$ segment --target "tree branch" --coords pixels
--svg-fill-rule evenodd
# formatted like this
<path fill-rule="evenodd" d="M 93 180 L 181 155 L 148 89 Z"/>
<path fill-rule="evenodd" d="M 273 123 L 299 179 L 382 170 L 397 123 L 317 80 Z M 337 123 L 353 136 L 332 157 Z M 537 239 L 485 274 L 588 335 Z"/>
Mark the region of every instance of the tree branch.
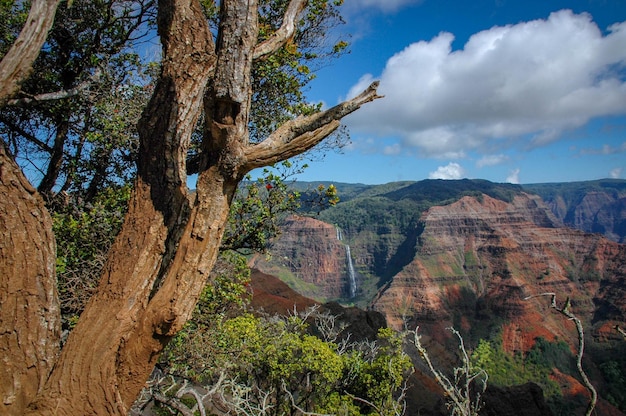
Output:
<path fill-rule="evenodd" d="M 482 395 L 485 391 L 487 386 L 488 374 L 482 369 L 472 367 L 460 333 L 453 328 L 448 328 L 459 340 L 459 348 L 461 352 L 461 357 L 463 362 L 462 367 L 458 367 L 454 369 L 454 383 L 440 371 L 435 368 L 426 349 L 421 343 L 421 337 L 418 333 L 419 327 L 412 331 L 408 331 L 414 335 L 413 344 L 417 349 L 421 358 L 425 361 L 429 369 L 434 376 L 436 381 L 444 391 L 448 401 L 448 406 L 453 408 L 452 414 L 464 416 L 473 416 L 478 415 L 482 405 Z M 473 391 L 470 386 L 474 382 L 482 384 Z"/>
<path fill-rule="evenodd" d="M 559 308 L 556 302 L 556 294 L 551 292 L 525 297 L 524 301 L 539 296 L 551 296 L 551 303 L 550 307 L 562 314 L 574 322 L 577 330 L 579 344 L 576 363 L 578 372 L 582 379 L 583 383 L 590 393 L 591 397 L 586 411 L 585 416 L 590 416 L 594 410 L 597 400 L 597 393 L 582 366 L 582 360 L 584 352 L 584 330 L 581 322 L 569 309 L 571 305 L 570 298 L 568 297 L 563 307 Z"/>
<path fill-rule="evenodd" d="M 30 95 L 19 98 L 11 99 L 7 101 L 7 106 L 24 106 L 36 102 L 59 100 L 75 96 L 87 89 L 101 77 L 101 71 L 98 69 L 89 79 L 70 89 L 51 92 L 34 95 Z"/>
<path fill-rule="evenodd" d="M 307 0 L 291 0 L 291 1 L 284 15 L 281 27 L 270 37 L 256 46 L 253 55 L 253 59 L 258 59 L 266 56 L 276 51 L 280 48 L 290 39 L 294 36 L 296 28 L 297 18 L 307 4 Z"/>
<path fill-rule="evenodd" d="M 615 328 L 624 338 L 626 341 L 626 331 L 619 326 L 620 325 L 616 325 Z"/>
<path fill-rule="evenodd" d="M 273 133 L 264 141 L 245 149 L 246 169 L 250 170 L 275 163 L 297 155 L 315 146 L 339 127 L 342 118 L 360 108 L 362 105 L 382 97 L 377 94 L 378 81 L 376 81 L 359 95 L 349 100 L 339 104 L 325 111 L 308 116 L 302 116 L 286 122 Z"/>
<path fill-rule="evenodd" d="M 28 132 L 19 125 L 3 115 L 4 114 L 0 114 L 0 122 L 6 125 L 10 129 L 16 133 L 20 135 L 40 148 L 40 149 L 49 153 L 52 153 L 53 149 L 51 146 L 37 138 L 34 134 Z"/>
<path fill-rule="evenodd" d="M 17 39 L 0 62 L 0 107 L 4 106 L 7 100 L 19 89 L 19 85 L 23 80 L 27 78 L 32 69 L 32 65 L 37 57 L 42 46 L 54 21 L 56 10 L 60 0 L 32 0 L 31 7 L 25 25 Z"/>
<path fill-rule="evenodd" d="M 184 416 L 194 416 L 194 412 L 176 398 L 170 397 L 164 395 L 159 392 L 153 392 L 153 396 L 155 400 L 164 404 L 180 412 Z"/>

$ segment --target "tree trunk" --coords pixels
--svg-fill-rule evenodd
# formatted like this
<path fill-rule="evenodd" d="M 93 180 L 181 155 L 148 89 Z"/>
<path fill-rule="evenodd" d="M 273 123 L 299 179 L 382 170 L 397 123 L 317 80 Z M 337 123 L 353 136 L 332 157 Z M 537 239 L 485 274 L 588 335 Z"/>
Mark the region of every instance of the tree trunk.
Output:
<path fill-rule="evenodd" d="M 123 227 L 111 250 L 98 287 L 68 339 L 43 389 L 25 414 L 50 415 L 125 415 L 145 382 L 165 345 L 183 326 L 190 316 L 216 260 L 231 202 L 240 180 L 251 169 L 295 156 L 315 145 L 339 126 L 339 119 L 377 97 L 374 85 L 358 97 L 324 112 L 287 122 L 264 142 L 250 145 L 248 134 L 249 110 L 252 91 L 250 78 L 253 59 L 265 56 L 285 43 L 293 34 L 294 22 L 307 0 L 291 0 L 283 27 L 264 43 L 257 46 L 257 0 L 222 0 L 217 43 L 213 39 L 198 0 L 160 0 L 158 6 L 158 29 L 163 49 L 162 70 L 154 94 L 139 123 L 140 146 L 137 178 Z M 186 185 L 186 160 L 188 147 L 203 106 L 206 120 L 196 193 L 192 199 Z"/>
<path fill-rule="evenodd" d="M 32 414 L 74 415 L 79 414 L 126 414 L 146 380 L 167 341 L 183 326 L 194 306 L 186 307 L 184 317 L 178 310 L 179 304 L 194 305 L 206 281 L 212 265 L 212 246 L 219 246 L 221 229 L 228 212 L 227 192 L 233 194 L 236 185 L 227 190 L 216 179 L 211 182 L 216 185 L 201 205 L 206 207 L 213 218 L 209 221 L 197 217 L 198 207 L 193 207 L 186 188 L 185 160 L 190 138 L 201 112 L 203 96 L 215 62 L 213 41 L 198 1 L 164 1 L 159 2 L 158 26 L 164 53 L 162 72 L 153 95 L 139 124 L 141 147 L 138 174 L 124 225 L 111 250 L 97 291 L 87 305 L 77 325 L 70 335 L 45 390 L 32 407 Z M 193 269 L 193 265 L 187 265 L 186 252 L 204 260 L 201 269 L 181 276 L 176 272 L 183 266 Z M 174 286 L 172 297 L 163 293 Z"/>
<path fill-rule="evenodd" d="M 55 262 L 56 252 L 52 230 L 52 222 L 42 200 L 23 175 L 19 168 L 6 152 L 4 145 L 0 143 L 0 226 L 1 233 L 0 242 L 0 358 L 0 392 L 2 400 L 0 404 L 0 415 L 22 415 L 26 407 L 42 388 L 53 366 L 59 350 L 60 317 L 59 302 L 56 290 Z"/>

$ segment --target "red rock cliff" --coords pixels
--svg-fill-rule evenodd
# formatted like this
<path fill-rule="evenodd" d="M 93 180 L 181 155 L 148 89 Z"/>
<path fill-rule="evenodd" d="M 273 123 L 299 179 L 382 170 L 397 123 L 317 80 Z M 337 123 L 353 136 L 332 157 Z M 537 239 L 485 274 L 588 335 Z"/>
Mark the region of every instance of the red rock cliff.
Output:
<path fill-rule="evenodd" d="M 399 327 L 407 317 L 417 321 L 468 326 L 495 317 L 503 320 L 507 349 L 524 351 L 530 348 L 536 336 L 541 335 L 547 338 L 571 339 L 575 335 L 572 324 L 548 310 L 549 297 L 524 298 L 546 292 L 555 292 L 561 302 L 570 295 L 574 311 L 587 323 L 592 323 L 599 334 L 603 326 L 625 321 L 626 315 L 626 245 L 620 245 L 595 234 L 588 234 L 568 228 L 555 228 L 556 222 L 538 198 L 523 194 L 509 203 L 485 196 L 481 198 L 465 197 L 451 205 L 433 207 L 422 216 L 424 227 L 415 249 L 415 257 L 382 289 L 373 303 L 374 308 L 384 313 L 391 325 Z"/>
<path fill-rule="evenodd" d="M 274 240 L 270 248 L 271 258 L 258 256 L 253 259 L 251 266 L 263 272 L 277 276 L 287 283 L 295 290 L 305 296 L 321 301 L 333 300 L 345 297 L 348 289 L 346 266 L 346 249 L 343 243 L 338 239 L 337 232 L 334 226 L 312 218 L 307 217 L 293 216 L 288 219 L 282 228 L 282 234 Z"/>

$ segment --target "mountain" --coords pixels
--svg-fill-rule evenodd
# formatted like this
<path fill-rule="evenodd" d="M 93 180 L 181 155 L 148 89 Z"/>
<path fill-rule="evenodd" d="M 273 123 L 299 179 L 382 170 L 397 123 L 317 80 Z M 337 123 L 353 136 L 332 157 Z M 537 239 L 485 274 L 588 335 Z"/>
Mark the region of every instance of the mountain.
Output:
<path fill-rule="evenodd" d="M 578 214 L 580 228 L 588 217 L 614 234 L 620 231 L 621 208 L 609 208 L 622 199 L 620 188 L 625 181 L 601 181 L 583 186 L 534 185 L 530 187 L 479 181 L 428 181 L 353 188 L 350 198 L 321 213 L 318 218 L 292 217 L 286 222 L 282 235 L 273 242 L 270 258 L 254 258 L 252 264 L 261 271 L 278 276 L 298 292 L 320 301 L 335 300 L 379 311 L 394 328 L 418 326 L 428 337 L 443 362 L 454 361 L 454 340 L 444 328 L 451 326 L 460 330 L 470 348 L 475 348 L 482 339 L 497 343 L 511 357 L 526 357 L 548 344 L 552 355 L 560 342 L 567 346 L 561 367 L 551 369 L 550 380 L 559 385 L 565 401 L 573 407 L 566 414 L 577 414 L 583 406 L 585 391 L 571 362 L 577 349 L 577 335 L 573 324 L 549 306 L 552 298 L 546 293 L 554 293 L 559 306 L 569 299 L 571 309 L 584 324 L 587 344 L 585 364 L 604 397 L 625 409 L 626 399 L 620 389 L 626 388 L 626 343 L 613 327 L 626 324 L 626 247 L 598 233 L 589 233 L 566 226 L 569 211 Z M 601 400 L 602 414 L 622 414 L 606 401 Z M 353 267 L 357 290 L 351 294 L 350 267 Z"/>
<path fill-rule="evenodd" d="M 564 224 L 586 232 L 599 233 L 616 242 L 626 243 L 626 180 L 605 179 L 596 181 L 565 183 L 555 183 L 524 185 L 525 190 L 539 195 L 544 200 L 551 210 Z"/>

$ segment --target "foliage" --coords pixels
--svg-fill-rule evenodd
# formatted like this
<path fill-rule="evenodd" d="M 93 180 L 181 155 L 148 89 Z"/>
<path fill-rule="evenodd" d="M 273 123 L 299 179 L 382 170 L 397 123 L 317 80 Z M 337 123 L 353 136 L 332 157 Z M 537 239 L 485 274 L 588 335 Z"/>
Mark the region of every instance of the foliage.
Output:
<path fill-rule="evenodd" d="M 526 362 L 539 367 L 556 368 L 565 373 L 570 374 L 575 374 L 577 370 L 569 345 L 564 341 L 560 341 L 556 340 L 551 342 L 542 337 L 538 337 L 535 341 L 532 349 L 527 354 L 525 358 Z"/>
<path fill-rule="evenodd" d="M 424 203 L 431 205 L 443 205 L 452 203 L 465 196 L 478 196 L 485 194 L 493 198 L 502 200 L 507 202 L 511 202 L 514 196 L 520 193 L 522 189 L 519 185 L 496 183 L 484 180 L 472 179 L 464 179 L 460 180 L 424 180 L 389 193 L 385 196 L 395 201 L 408 198 L 417 202 Z"/>
<path fill-rule="evenodd" d="M 605 394 L 605 398 L 612 404 L 623 411 L 626 410 L 626 370 L 623 358 L 621 363 L 616 360 L 610 360 L 598 365 L 606 382 L 606 387 L 608 391 Z"/>
<path fill-rule="evenodd" d="M 12 0 L 0 0 L 0 59 L 4 56 L 19 34 L 19 32 L 23 26 L 29 11 L 29 2 L 25 2 Z"/>
<path fill-rule="evenodd" d="M 47 402 L 62 397 L 62 407 L 77 409 L 84 405 L 84 413 L 98 413 L 110 407 L 110 398 L 114 397 L 120 412 L 136 392 L 137 380 L 146 375 L 152 361 L 189 316 L 190 310 L 206 276 L 207 268 L 214 265 L 216 252 L 224 229 L 222 222 L 233 196 L 234 184 L 247 169 L 302 152 L 309 147 L 304 139 L 309 131 L 315 131 L 314 139 L 319 140 L 335 126 L 323 119 L 321 124 L 331 126 L 323 130 L 310 116 L 292 124 L 295 135 L 285 152 L 281 153 L 287 146 L 275 145 L 269 157 L 264 157 L 257 152 L 247 152 L 231 164 L 230 158 L 235 155 L 233 144 L 241 145 L 240 150 L 248 145 L 248 106 L 238 98 L 228 110 L 242 110 L 242 117 L 233 117 L 243 134 L 234 134 L 234 129 L 226 129 L 221 111 L 225 96 L 218 90 L 222 80 L 232 86 L 231 75 L 239 82 L 238 70 L 243 69 L 243 94 L 245 102 L 252 89 L 248 82 L 247 66 L 242 59 L 234 65 L 235 70 L 220 71 L 223 57 L 234 51 L 225 47 L 231 39 L 238 42 L 241 38 L 227 28 L 247 24 L 237 12 L 231 18 L 222 12 L 226 24 L 222 25 L 215 44 L 206 31 L 199 30 L 198 45 L 202 42 L 201 59 L 194 53 L 185 53 L 186 60 L 171 59 L 170 52 L 186 42 L 180 41 L 184 26 L 189 34 L 191 25 L 178 25 L 179 21 L 204 24 L 204 17 L 196 13 L 177 13 L 190 4 L 183 2 L 159 2 L 159 33 L 162 37 L 164 71 L 158 78 L 157 87 L 159 92 L 142 113 L 140 125 L 141 143 L 139 162 L 142 174 L 136 178 L 138 185 L 133 194 L 132 217 L 127 218 L 120 242 L 136 241 L 146 236 L 154 238 L 127 251 L 121 244 L 116 246 L 108 261 L 112 264 L 120 260 L 135 260 L 134 265 L 141 265 L 150 257 L 146 264 L 153 265 L 147 273 L 131 273 L 120 269 L 111 273 L 101 287 L 105 291 L 105 284 L 117 287 L 112 298 L 95 296 L 88 306 L 95 314 L 83 314 L 94 318 L 79 325 L 60 354 L 59 364 L 90 347 L 93 338 L 84 336 L 88 333 L 101 336 L 101 346 L 123 357 L 128 353 L 139 359 L 106 360 L 99 356 L 102 366 L 84 366 L 84 371 L 70 374 L 67 366 L 57 365 L 47 381 L 39 380 L 57 393 L 27 398 L 38 401 L 42 408 L 48 408 Z M 81 229 L 92 228 L 91 221 L 103 227 L 104 241 L 114 234 L 112 223 L 100 219 L 99 210 L 90 209 L 102 191 L 126 185 L 133 176 L 132 167 L 110 167 L 118 157 L 113 153 L 129 142 L 128 149 L 120 159 L 132 165 L 134 158 L 132 140 L 134 131 L 128 119 L 114 116 L 117 105 L 108 106 L 107 99 L 134 97 L 134 91 L 141 100 L 143 91 L 150 95 L 150 82 L 139 78 L 136 62 L 142 63 L 131 50 L 135 30 L 141 28 L 144 34 L 155 33 L 149 29 L 154 3 L 149 0 L 145 2 L 120 0 L 91 2 L 81 1 L 61 10 L 36 66 L 36 76 L 23 83 L 24 89 L 15 100 L 11 100 L 11 111 L 3 112 L 0 128 L 13 156 L 17 156 L 22 164 L 37 171 L 41 178 L 37 189 L 51 205 L 57 197 L 68 195 L 73 202 L 67 205 L 61 204 L 61 209 L 70 206 L 78 211 L 59 219 L 59 228 L 65 232 L 67 255 L 58 262 L 63 270 L 71 261 L 94 252 L 84 241 L 88 234 Z M 211 113 L 211 119 L 224 134 L 224 140 L 214 140 L 216 153 L 223 151 L 225 163 L 216 163 L 216 171 L 207 167 L 215 161 L 202 158 L 200 187 L 214 181 L 225 186 L 211 188 L 206 199 L 193 201 L 191 211 L 185 181 L 184 166 L 189 134 L 200 114 L 199 106 L 189 104 L 188 96 L 201 97 L 207 109 L 217 102 L 219 111 Z M 301 42 L 297 45 L 286 45 L 283 52 L 295 56 L 298 61 L 317 59 L 315 54 L 303 53 L 306 36 L 315 41 L 323 38 L 323 24 L 342 1 L 312 0 L 307 7 L 307 14 L 294 39 Z M 330 346 L 307 334 L 296 332 L 296 337 L 284 336 L 286 356 L 315 357 L 308 363 L 302 359 L 293 363 L 309 367 L 319 366 L 320 378 L 336 377 L 341 368 L 325 373 L 317 358 L 324 358 Z M 269 116 L 258 120 L 279 120 L 284 115 L 291 117 L 319 110 L 319 106 L 306 104 L 297 93 L 310 80 L 309 69 L 301 64 L 291 67 L 292 57 L 284 61 L 301 76 L 297 84 L 281 82 L 289 88 L 296 88 L 295 100 L 280 108 L 278 102 L 273 115 L 271 105 L 266 106 Z M 229 295 L 239 290 L 238 282 L 224 280 L 224 294 L 220 290 L 204 294 L 205 314 L 214 314 L 217 322 L 227 325 L 232 320 L 219 311 L 224 300 L 235 300 Z M 324 113 L 337 120 L 365 103 L 377 98 L 374 85 L 349 103 L 355 106 L 338 107 L 339 111 L 331 111 Z M 294 396 L 286 386 L 285 377 L 292 372 L 290 368 L 282 370 L 283 358 L 274 367 L 281 380 L 281 395 L 288 395 L 292 406 L 297 407 L 303 398 Z M 252 19 L 254 33 L 233 49 L 243 52 L 238 57 L 249 57 L 255 54 L 256 19 Z M 108 332 L 93 322 L 109 322 L 110 314 L 99 313 L 108 307 L 125 330 Z M 78 381 L 93 371 L 105 375 L 102 388 Z M 176 261 L 179 257 L 172 255 L 194 240 L 191 250 L 178 253 L 197 254 L 194 260 Z M 281 63 L 277 66 L 270 66 L 271 74 L 262 77 L 268 79 L 277 74 L 279 81 L 290 81 L 279 77 L 285 66 Z M 174 296 L 169 284 L 170 279 L 184 278 L 186 285 L 176 284 L 181 293 Z M 180 93 L 181 78 L 196 80 L 188 85 L 188 94 Z M 189 77 L 186 63 L 202 72 L 202 77 Z M 346 46 L 345 41 L 332 45 L 331 54 L 340 53 Z M 269 1 L 270 10 L 284 8 L 286 1 Z M 114 383 L 106 383 L 106 374 L 124 375 Z M 218 56 L 218 70 L 212 73 L 213 60 L 204 58 Z M 95 393 L 88 402 L 81 401 L 88 389 Z M 65 383 L 54 380 L 66 380 L 76 388 L 60 389 Z M 172 198 L 172 182 L 182 192 Z M 163 216 L 143 216 L 154 208 Z M 48 268 L 46 281 L 53 281 L 54 271 Z M 185 234 L 186 224 L 194 224 L 194 232 Z M 212 211 L 211 203 L 215 201 L 224 202 Z M 225 336 L 235 333 L 239 326 L 224 332 Z M 216 135 L 204 134 L 205 144 Z M 86 171 L 89 184 L 79 179 Z M 138 292 L 145 293 L 143 300 L 134 298 Z M 145 103 L 139 100 L 136 109 L 144 108 Z M 167 310 L 168 317 L 161 316 L 162 306 Z M 150 114 L 157 121 L 145 123 Z M 209 222 L 209 213 L 219 213 Z M 179 134 L 181 141 L 168 139 Z M 215 55 L 207 50 L 215 45 Z M 213 81 L 216 89 L 206 88 Z M 95 161 L 96 169 L 91 169 L 90 162 Z M 253 117 L 251 124 L 253 129 L 257 124 Z M 196 323 L 198 332 L 204 325 Z M 49 362 L 55 362 L 57 357 L 51 356 Z M 161 323 L 169 327 L 164 332 Z M 272 28 L 265 28 L 270 36 Z M 173 110 L 180 110 L 175 117 Z"/>
<path fill-rule="evenodd" d="M 133 177 L 135 155 L 138 148 L 135 125 L 152 91 L 147 87 L 154 68 L 144 65 L 137 52 L 130 49 L 140 38 L 136 29 L 147 26 L 154 13 L 153 2 L 149 0 L 136 1 L 114 0 L 96 2 L 77 0 L 70 7 L 60 6 L 46 43 L 34 65 L 33 74 L 23 84 L 15 103 L 4 109 L 0 117 L 0 131 L 17 160 L 44 196 L 48 198 L 60 191 L 80 194 L 80 198 L 87 203 L 105 186 L 123 183 Z"/>
<path fill-rule="evenodd" d="M 264 168 L 260 177 L 254 182 L 249 174 L 244 182 L 243 182 L 232 204 L 226 230 L 222 244 L 223 250 L 264 251 L 272 237 L 276 236 L 279 232 L 280 220 L 284 218 L 285 214 L 294 212 L 299 206 L 300 193 L 290 190 L 285 181 L 290 176 L 294 173 L 290 170 L 293 166 L 289 161 L 285 161 L 280 165 L 285 170 L 279 171 L 268 168 Z"/>
<path fill-rule="evenodd" d="M 374 410 L 381 415 L 403 414 L 402 403 L 397 400 L 393 393 L 401 389 L 408 372 L 412 367 L 409 357 L 402 350 L 402 335 L 388 328 L 383 328 L 378 331 L 378 348 L 373 351 L 360 348 L 356 348 L 347 353 L 347 374 L 353 380 L 345 387 L 350 396 L 361 398 L 374 405 Z M 365 402 L 361 401 L 361 412 L 367 412 L 372 411 L 367 407 L 373 407 Z"/>
<path fill-rule="evenodd" d="M 221 246 L 221 250 L 237 250 L 243 253 L 258 252 L 265 252 L 271 239 L 279 235 L 281 222 L 287 215 L 303 211 L 312 212 L 321 210 L 338 203 L 337 188 L 332 184 L 327 186 L 320 184 L 315 189 L 307 191 L 305 197 L 289 183 L 290 179 L 300 173 L 309 166 L 295 164 L 289 161 L 283 161 L 277 166 L 273 166 L 263 169 L 260 176 L 254 181 L 249 174 L 241 185 L 232 204 L 225 234 Z M 306 206 L 306 210 L 301 210 L 302 205 Z"/>
<path fill-rule="evenodd" d="M 294 411 L 352 415 L 368 414 L 393 415 L 401 413 L 402 403 L 398 396 L 411 365 L 409 359 L 402 351 L 402 341 L 399 335 L 388 329 L 380 330 L 378 341 L 371 343 L 338 343 L 311 335 L 309 324 L 317 314 L 316 309 L 285 317 L 255 316 L 249 313 L 229 317 L 223 314 L 212 315 L 201 301 L 191 324 L 171 342 L 162 365 L 166 372 L 218 391 L 220 400 L 235 411 L 243 412 L 242 408 L 255 409 L 254 414 L 293 414 Z"/>
<path fill-rule="evenodd" d="M 626 181 L 617 179 L 602 179 L 602 180 L 578 182 L 558 183 L 532 184 L 524 185 L 524 190 L 530 192 L 538 194 L 546 201 L 551 201 L 561 199 L 567 207 L 578 205 L 585 196 L 591 192 L 601 192 L 606 193 L 616 198 L 620 198 L 626 196 Z"/>
<path fill-rule="evenodd" d="M 222 252 L 214 269 L 210 281 L 205 287 L 196 306 L 194 316 L 171 342 L 161 358 L 161 365 L 167 367 L 172 372 L 194 381 L 206 383 L 211 381 L 211 369 L 220 362 L 220 358 L 215 355 L 215 345 L 204 342 L 205 338 L 216 334 L 223 321 L 227 319 L 227 314 L 245 305 L 250 274 L 244 257 L 232 251 Z"/>
<path fill-rule="evenodd" d="M 515 195 L 521 192 L 521 187 L 510 184 L 498 184 L 483 180 L 425 180 L 417 182 L 402 182 L 371 186 L 358 186 L 343 184 L 337 186 L 343 202 L 332 209 L 322 212 L 321 217 L 326 222 L 337 224 L 349 234 L 355 235 L 365 230 L 376 231 L 393 228 L 404 234 L 413 230 L 422 212 L 433 206 L 450 204 L 465 196 L 472 196 L 479 197 L 483 194 L 506 201 L 511 201 Z"/>
<path fill-rule="evenodd" d="M 57 273 L 62 314 L 73 323 L 83 309 L 85 304 L 95 289 L 109 248 L 122 225 L 130 192 L 130 186 L 108 187 L 96 195 L 93 201 L 87 204 L 74 200 L 58 201 L 53 210 L 53 228 L 57 242 Z"/>
<path fill-rule="evenodd" d="M 303 19 L 299 22 L 295 36 L 277 53 L 256 63 L 253 72 L 254 91 L 251 118 L 251 140 L 255 142 L 262 141 L 281 124 L 294 116 L 311 114 L 321 109 L 321 103 L 313 104 L 307 102 L 304 93 L 305 86 L 315 78 L 315 70 L 328 61 L 342 55 L 348 44 L 342 40 L 330 41 L 330 34 L 333 28 L 344 23 L 339 11 L 342 1 L 330 0 L 312 0 L 309 4 Z M 289 2 L 282 0 L 261 0 L 259 6 L 259 25 L 260 29 L 259 41 L 267 39 L 281 26 L 283 14 Z"/>
<path fill-rule="evenodd" d="M 488 373 L 492 384 L 500 386 L 509 386 L 520 385 L 530 381 L 534 382 L 541 386 L 547 398 L 557 398 L 561 395 L 558 384 L 549 378 L 554 364 L 538 358 L 543 350 L 550 351 L 559 351 L 561 344 L 556 344 L 556 347 L 547 347 L 547 341 L 543 341 L 533 347 L 526 358 L 519 354 L 513 355 L 503 350 L 501 341 L 491 341 L 481 340 L 471 354 L 471 358 L 474 363 Z"/>

